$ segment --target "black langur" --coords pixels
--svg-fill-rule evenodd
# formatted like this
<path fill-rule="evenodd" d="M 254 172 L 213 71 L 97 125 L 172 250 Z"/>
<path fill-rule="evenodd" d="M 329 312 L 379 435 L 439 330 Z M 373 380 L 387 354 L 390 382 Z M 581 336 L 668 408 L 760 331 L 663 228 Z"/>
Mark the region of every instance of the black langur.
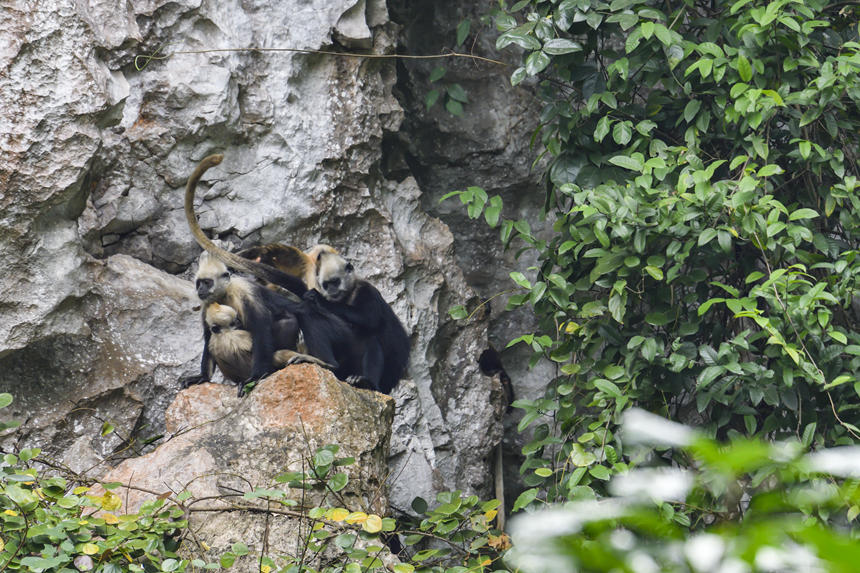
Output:
<path fill-rule="evenodd" d="M 321 252 L 318 257 L 317 272 L 318 291 L 310 290 L 304 295 L 305 299 L 346 321 L 356 333 L 356 338 L 362 342 L 363 350 L 360 369 L 357 376 L 353 376 L 350 382 L 359 385 L 365 384 L 382 393 L 389 394 L 404 374 L 409 359 L 410 341 L 404 328 L 392 309 L 373 285 L 356 277 L 352 264 L 336 253 Z"/>
<path fill-rule="evenodd" d="M 208 345 L 209 354 L 225 378 L 243 386 L 251 376 L 253 365 L 252 353 L 253 345 L 251 333 L 243 328 L 236 309 L 226 304 L 213 303 L 207 306 L 204 320 L 211 334 Z M 274 352 L 272 360 L 273 369 L 280 369 L 287 365 L 302 362 L 315 364 L 331 370 L 332 366 L 316 358 L 287 349 L 279 349 Z"/>
<path fill-rule="evenodd" d="M 252 335 L 252 372 L 250 381 L 256 380 L 271 372 L 273 351 L 280 349 L 295 349 L 299 330 L 303 335 L 308 354 L 330 365 L 337 378 L 344 380 L 361 371 L 361 358 L 364 352 L 364 343 L 345 320 L 314 305 L 309 305 L 297 296 L 308 291 L 303 279 L 259 262 L 243 258 L 220 248 L 207 238 L 199 226 L 193 208 L 193 202 L 197 183 L 206 170 L 222 161 L 222 155 L 211 155 L 202 160 L 189 179 L 185 195 L 185 213 L 191 231 L 197 241 L 206 251 L 201 257 L 200 269 L 206 269 L 203 276 L 198 269 L 197 285 L 198 295 L 204 302 L 204 350 L 201 375 L 187 378 L 183 386 L 208 380 L 212 367 L 208 346 L 211 333 L 205 322 L 206 307 L 214 301 L 234 308 L 244 329 Z M 241 277 L 231 275 L 226 265 L 252 274 L 274 286 L 273 290 Z"/>

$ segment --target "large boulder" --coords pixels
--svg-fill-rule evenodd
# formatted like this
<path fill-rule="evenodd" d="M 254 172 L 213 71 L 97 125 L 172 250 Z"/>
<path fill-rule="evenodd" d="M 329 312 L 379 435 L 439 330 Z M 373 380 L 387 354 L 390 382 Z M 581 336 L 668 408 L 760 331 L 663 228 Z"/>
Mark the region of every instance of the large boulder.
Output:
<path fill-rule="evenodd" d="M 182 495 L 196 547 L 210 547 L 212 559 L 238 542 L 245 543 L 258 557 L 265 536 L 267 555 L 296 555 L 301 519 L 288 512 L 273 511 L 268 515 L 259 509 L 278 509 L 261 501 L 243 499 L 242 495 L 257 488 L 279 488 L 306 507 L 328 505 L 384 516 L 389 511 L 385 483 L 388 472 L 387 458 L 394 407 L 393 399 L 375 392 L 357 389 L 335 379 L 330 372 L 311 365 L 296 365 L 277 372 L 262 382 L 244 398 L 237 398 L 235 386 L 206 383 L 181 391 L 166 412 L 166 440 L 151 453 L 125 461 L 102 477 L 104 482 L 119 482 L 127 486 L 114 490 L 124 504 L 123 512 L 136 512 L 143 503 L 165 494 Z M 356 463 L 334 469 L 350 476 L 345 488 L 337 492 L 291 490 L 275 479 L 286 472 L 307 472 L 318 448 L 331 444 L 339 445 L 337 457 L 354 457 Z M 241 570 L 260 570 L 254 556 L 239 564 Z"/>

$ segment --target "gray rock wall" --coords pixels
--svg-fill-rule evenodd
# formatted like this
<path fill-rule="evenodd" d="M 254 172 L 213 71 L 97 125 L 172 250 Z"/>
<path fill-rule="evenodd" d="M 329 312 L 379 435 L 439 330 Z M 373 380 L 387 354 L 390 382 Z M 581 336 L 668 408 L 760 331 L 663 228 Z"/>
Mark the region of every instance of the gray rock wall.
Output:
<path fill-rule="evenodd" d="M 547 381 L 558 375 L 551 364 L 541 362 L 533 368 L 527 367 L 533 352 L 523 344 L 506 350 L 507 342 L 535 327 L 533 315 L 523 310 L 504 312 L 508 293 L 515 287 L 508 274 L 513 270 L 525 271 L 536 262 L 531 252 L 515 257 L 522 244 L 503 250 L 498 231 L 490 228 L 482 220 L 470 220 L 459 200 L 438 201 L 446 193 L 476 185 L 504 199 L 504 218 L 529 220 L 535 232 L 543 207 L 545 183 L 543 176 L 545 162 L 538 159 L 539 143 L 532 147 L 532 136 L 536 129 L 543 104 L 530 82 L 511 88 L 510 73 L 520 65 L 519 55 L 510 48 L 501 53 L 495 51 L 496 29 L 487 16 L 493 6 L 480 2 L 439 2 L 435 0 L 389 0 L 390 17 L 400 25 L 398 43 L 403 54 L 441 54 L 455 47 L 457 25 L 464 19 L 470 20 L 470 33 L 458 51 L 504 61 L 506 67 L 461 58 L 440 60 L 405 61 L 398 65 L 398 80 L 393 92 L 406 112 L 399 131 L 391 135 L 384 164 L 391 174 L 411 173 L 422 190 L 422 206 L 427 213 L 442 220 L 453 233 L 455 259 L 467 283 L 486 304 L 487 313 L 477 313 L 481 321 L 488 320 L 488 342 L 500 352 L 504 368 L 512 380 L 516 399 L 542 397 Z M 520 450 L 524 442 L 516 428 L 521 413 L 515 409 L 505 416 L 505 472 L 507 485 L 517 488 Z M 469 99 L 461 116 L 453 116 L 439 103 L 427 110 L 425 103 L 426 92 L 453 84 L 462 85 Z M 430 74 L 439 65 L 447 70 L 442 80 L 430 83 Z"/>
<path fill-rule="evenodd" d="M 163 432 L 165 409 L 178 390 L 177 377 L 197 370 L 202 340 L 190 275 L 199 250 L 185 227 L 181 205 L 183 184 L 198 160 L 212 152 L 224 152 L 225 162 L 208 173 L 197 204 L 203 228 L 236 247 L 277 240 L 304 248 L 321 241 L 338 247 L 392 304 L 413 338 L 410 379 L 399 386 L 392 450 L 391 504 L 405 510 L 413 497 L 456 488 L 488 495 L 491 482 L 488 459 L 501 434 L 498 386 L 478 370 L 477 357 L 487 345 L 487 320 L 453 324 L 445 314 L 450 305 L 478 302 L 454 256 L 454 238 L 447 225 L 426 210 L 435 201 L 433 180 L 434 164 L 429 162 L 416 178 L 383 170 L 385 142 L 397 141 L 405 111 L 393 93 L 398 75 L 394 61 L 286 52 L 236 51 L 245 47 L 395 51 L 398 31 L 383 0 L 293 0 L 277 3 L 245 1 L 29 2 L 12 0 L 0 12 L 0 316 L 0 389 L 16 395 L 12 417 L 28 420 L 24 429 L 3 441 L 40 445 L 79 469 L 114 463 L 111 454 L 142 452 L 145 439 Z M 137 70 L 134 56 L 156 52 L 174 55 Z M 472 168 L 501 147 L 497 144 L 460 167 Z M 103 422 L 114 424 L 116 432 L 100 436 Z"/>

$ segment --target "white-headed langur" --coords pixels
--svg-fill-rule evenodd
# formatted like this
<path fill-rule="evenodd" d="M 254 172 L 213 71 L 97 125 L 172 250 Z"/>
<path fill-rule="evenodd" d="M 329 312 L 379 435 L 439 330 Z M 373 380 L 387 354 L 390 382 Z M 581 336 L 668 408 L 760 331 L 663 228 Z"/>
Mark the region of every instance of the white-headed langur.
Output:
<path fill-rule="evenodd" d="M 318 255 L 317 268 L 317 282 L 319 291 L 307 291 L 304 296 L 306 300 L 346 321 L 355 332 L 363 347 L 360 369 L 347 381 L 360 386 L 368 386 L 372 389 L 386 394 L 390 393 L 404 374 L 409 360 L 410 340 L 403 326 L 391 308 L 372 284 L 355 276 L 353 265 L 336 253 L 323 252 Z"/>

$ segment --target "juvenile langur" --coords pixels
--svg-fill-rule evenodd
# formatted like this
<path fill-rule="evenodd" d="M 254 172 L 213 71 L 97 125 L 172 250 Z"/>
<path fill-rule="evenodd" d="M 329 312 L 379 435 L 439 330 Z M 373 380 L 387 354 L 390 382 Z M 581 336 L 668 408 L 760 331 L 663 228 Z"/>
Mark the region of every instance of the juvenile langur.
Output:
<path fill-rule="evenodd" d="M 206 308 L 205 321 L 211 333 L 208 345 L 209 354 L 222 373 L 224 377 L 244 387 L 251 374 L 253 362 L 252 357 L 252 334 L 243 328 L 236 309 L 226 304 L 212 303 Z M 280 369 L 287 365 L 303 362 L 316 364 L 326 368 L 332 368 L 329 364 L 310 356 L 287 349 L 281 349 L 274 352 L 272 360 L 273 369 Z"/>
<path fill-rule="evenodd" d="M 210 307 L 216 304 L 229 306 L 234 310 L 240 323 L 244 325 L 251 341 L 250 364 L 245 370 L 248 375 L 242 380 L 233 380 L 239 382 L 239 396 L 243 395 L 243 388 L 245 383 L 261 379 L 273 371 L 272 357 L 276 349 L 295 349 L 298 340 L 299 322 L 296 316 L 282 303 L 284 299 L 273 292 L 248 279 L 232 275 L 226 265 L 205 251 L 200 257 L 195 283 L 198 296 L 203 303 L 202 312 L 204 335 L 204 344 L 200 374 L 183 378 L 181 384 L 183 388 L 210 380 L 216 362 L 210 350 L 212 331 L 207 321 Z M 232 371 L 237 371 L 236 366 L 227 366 Z M 222 368 L 225 376 L 232 379 Z"/>
<path fill-rule="evenodd" d="M 238 255 L 256 262 L 277 268 L 287 274 L 302 278 L 308 290 L 317 288 L 316 279 L 316 266 L 319 255 L 323 252 L 332 253 L 338 253 L 333 247 L 323 244 L 319 244 L 304 252 L 295 247 L 278 243 L 272 243 L 249 248 L 239 252 Z M 289 289 L 291 285 L 279 285 Z"/>
<path fill-rule="evenodd" d="M 337 254 L 323 252 L 319 255 L 317 267 L 317 280 L 319 291 L 308 291 L 303 297 L 347 322 L 355 332 L 363 347 L 360 370 L 348 381 L 358 385 L 368 385 L 375 390 L 388 395 L 403 375 L 409 359 L 410 343 L 408 335 L 392 309 L 373 285 L 356 277 L 352 264 Z"/>
<path fill-rule="evenodd" d="M 345 320 L 315 305 L 310 305 L 300 299 L 296 294 L 308 292 L 304 280 L 262 263 L 240 257 L 220 248 L 207 238 L 199 226 L 193 208 L 196 185 L 205 171 L 221 162 L 224 156 L 211 155 L 203 159 L 189 179 L 185 194 L 185 214 L 190 229 L 197 242 L 207 251 L 201 257 L 201 268 L 207 268 L 206 274 L 197 276 L 198 294 L 204 302 L 204 319 L 208 304 L 215 302 L 235 308 L 243 328 L 250 332 L 252 340 L 252 380 L 259 379 L 272 369 L 271 360 L 275 349 L 295 349 L 299 328 L 303 334 L 308 354 L 330 365 L 338 378 L 344 380 L 360 371 L 365 344 Z M 212 367 L 208 346 L 211 333 L 204 320 L 204 352 L 200 376 L 190 377 L 184 386 L 209 379 Z M 273 285 L 274 291 L 242 277 L 231 276 L 226 265 L 247 272 Z"/>

